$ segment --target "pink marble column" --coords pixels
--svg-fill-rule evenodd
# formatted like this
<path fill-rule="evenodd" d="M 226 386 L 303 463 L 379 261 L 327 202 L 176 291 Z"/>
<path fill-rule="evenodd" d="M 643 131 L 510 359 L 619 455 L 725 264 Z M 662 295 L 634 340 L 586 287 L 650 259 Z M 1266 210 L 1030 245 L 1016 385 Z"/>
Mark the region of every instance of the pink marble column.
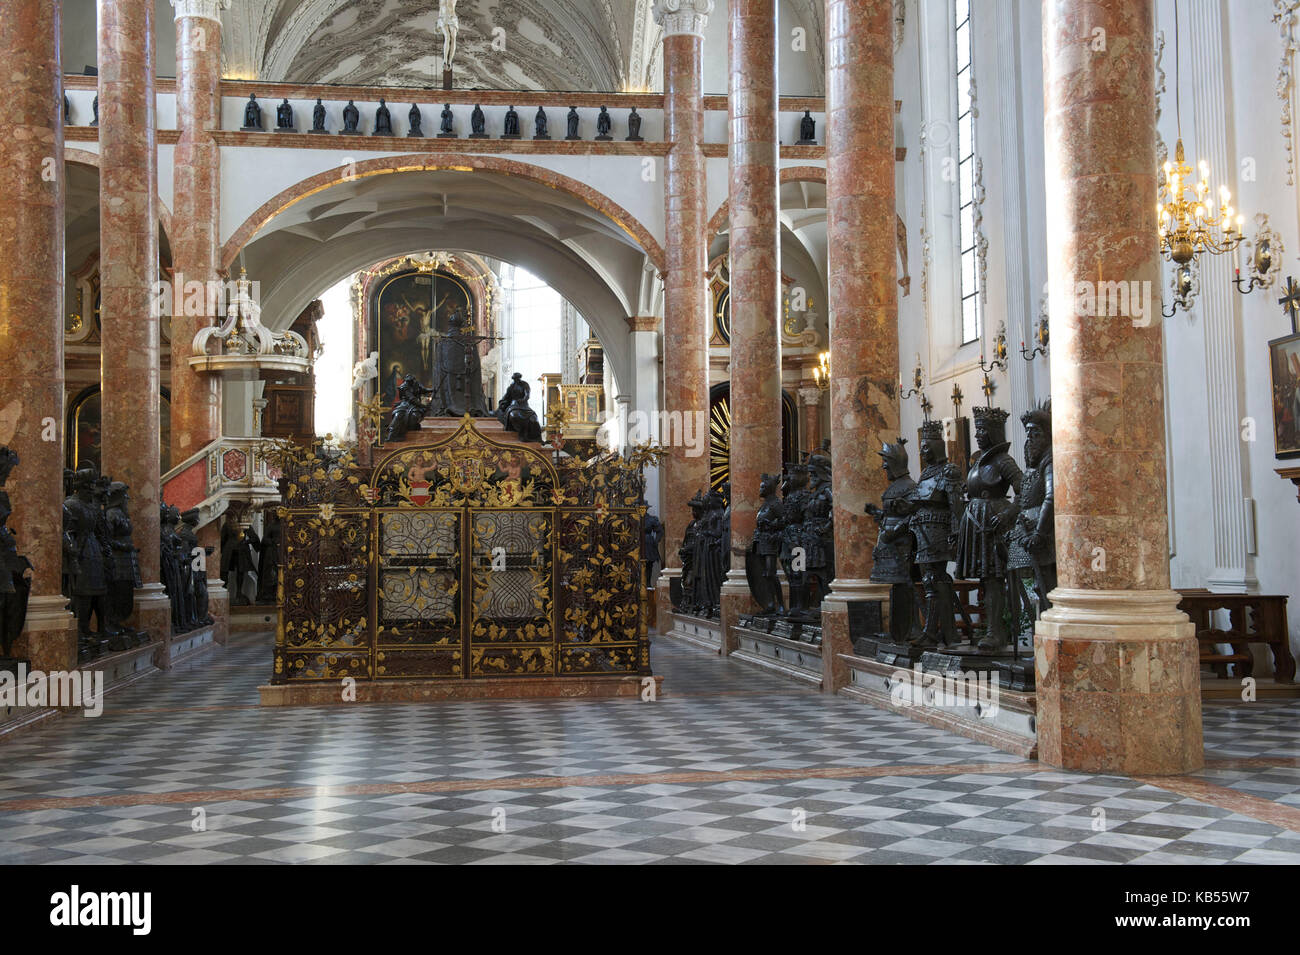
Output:
<path fill-rule="evenodd" d="M 730 0 L 729 88 L 729 257 L 731 336 L 730 402 L 732 416 L 730 446 L 732 556 L 730 571 L 721 591 L 721 616 L 724 653 L 734 648 L 731 629 L 739 615 L 756 609 L 745 577 L 744 556 L 751 543 L 761 499 L 758 493 L 763 473 L 779 474 L 782 466 L 781 425 L 782 420 L 780 322 L 779 180 L 776 0 Z"/>
<path fill-rule="evenodd" d="M 817 449 L 822 443 L 821 409 L 822 393 L 820 388 L 815 384 L 801 386 L 798 393 L 804 414 L 802 447 L 809 451 Z"/>
<path fill-rule="evenodd" d="M 837 655 L 851 650 L 848 620 L 850 603 L 883 599 L 889 588 L 869 583 L 877 526 L 864 509 L 867 502 L 878 502 L 886 484 L 877 453 L 884 441 L 895 441 L 899 429 L 894 117 L 893 62 L 893 13 L 891 0 L 826 0 L 826 131 L 830 352 L 830 433 L 832 448 L 836 578 L 823 608 L 823 691 L 832 692 L 847 682 L 847 672 Z"/>
<path fill-rule="evenodd" d="M 136 598 L 137 623 L 165 644 L 170 628 L 159 573 L 159 320 L 153 292 L 158 273 L 158 232 L 154 34 L 154 8 L 151 0 L 102 0 L 98 5 L 100 192 L 102 459 L 104 472 L 130 486 L 130 510 L 143 585 Z"/>
<path fill-rule="evenodd" d="M 9 0 L 0 14 L 0 57 L 6 76 L 6 108 L 0 112 L 0 175 L 6 218 L 0 240 L 0 407 L 6 412 L 0 425 L 0 443 L 18 452 L 20 460 L 4 487 L 14 511 L 7 524 L 16 534 L 18 549 L 35 565 L 25 629 L 13 651 L 40 669 L 71 667 L 76 661 L 76 642 L 60 591 L 64 426 L 64 219 L 65 185 L 60 48 L 60 3 L 56 0 Z"/>
<path fill-rule="evenodd" d="M 1051 355 L 1056 529 L 1059 584 L 1036 632 L 1039 758 L 1049 764 L 1093 772 L 1170 773 L 1193 771 L 1202 765 L 1199 665 L 1195 634 L 1170 587 L 1166 498 L 1159 262 L 1153 200 L 1156 184 L 1153 0 L 1050 0 L 1043 6 L 1046 166 L 1050 182 L 1047 219 L 1053 338 Z M 1080 283 L 1132 282 L 1152 304 L 1145 314 L 1078 314 Z M 1105 31 L 1106 53 L 1091 51 L 1098 29 Z"/>
<path fill-rule="evenodd" d="M 665 162 L 664 180 L 666 248 L 663 407 L 672 422 L 681 422 L 682 428 L 661 429 L 660 438 L 671 452 L 663 463 L 661 496 L 666 566 L 659 582 L 659 609 L 664 611 L 669 578 L 681 574 L 677 552 L 691 515 L 685 503 L 697 492 L 709 487 L 707 304 L 705 182 L 703 151 L 702 51 L 703 31 L 714 0 L 655 0 L 654 15 L 664 30 L 665 138 L 674 144 Z"/>
<path fill-rule="evenodd" d="M 175 12 L 177 89 L 176 98 L 177 124 L 180 136 L 173 155 L 175 193 L 171 247 L 178 296 L 183 294 L 184 282 L 208 282 L 218 278 L 220 196 L 220 151 L 210 132 L 220 127 L 220 94 L 222 27 L 218 13 L 230 0 L 171 0 Z M 194 336 L 203 327 L 217 320 L 215 315 L 188 315 L 177 306 L 172 319 L 171 364 L 171 462 L 177 465 L 219 436 L 221 427 L 220 382 L 216 375 L 194 371 L 188 364 Z"/>

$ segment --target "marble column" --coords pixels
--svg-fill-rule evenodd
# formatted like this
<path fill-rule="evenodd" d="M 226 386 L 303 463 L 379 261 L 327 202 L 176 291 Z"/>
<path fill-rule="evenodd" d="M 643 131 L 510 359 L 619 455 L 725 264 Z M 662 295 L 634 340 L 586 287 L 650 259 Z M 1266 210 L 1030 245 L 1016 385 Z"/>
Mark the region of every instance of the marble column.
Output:
<path fill-rule="evenodd" d="M 677 552 L 691 516 L 685 502 L 709 485 L 708 399 L 706 182 L 703 152 L 702 50 L 703 32 L 715 0 L 655 0 L 653 14 L 664 31 L 665 138 L 673 144 L 664 166 L 666 261 L 663 334 L 664 374 L 663 410 L 667 413 L 659 438 L 670 451 L 661 470 L 666 566 L 658 583 L 660 610 L 665 609 L 670 578 L 681 575 Z"/>
<path fill-rule="evenodd" d="M 1043 6 L 1046 166 L 1050 182 L 1047 216 L 1052 327 L 1051 364 L 1058 585 L 1036 630 L 1039 759 L 1051 765 L 1090 772 L 1171 773 L 1194 771 L 1203 765 L 1197 640 L 1170 587 L 1166 494 L 1159 263 L 1154 205 L 1157 169 L 1154 119 L 1153 0 L 1050 0 Z M 1149 301 L 1150 310 L 1091 309 L 1099 314 L 1079 314 L 1078 287 L 1105 282 L 1131 282 L 1135 301 Z M 1090 52 L 1098 29 L 1105 30 L 1107 53 Z"/>
<path fill-rule="evenodd" d="M 867 502 L 877 502 L 887 483 L 877 453 L 885 441 L 895 441 L 899 431 L 894 112 L 893 69 L 893 6 L 890 0 L 826 0 L 826 110 L 828 294 L 830 333 L 830 431 L 833 468 L 835 580 L 823 606 L 823 691 L 833 692 L 847 682 L 847 671 L 837 654 L 851 652 L 849 618 L 852 605 L 877 600 L 883 608 L 889 587 L 869 583 L 877 526 L 864 509 Z"/>
<path fill-rule="evenodd" d="M 165 667 L 171 619 L 159 575 L 159 388 L 159 317 L 153 292 L 158 273 L 158 232 L 154 34 L 154 8 L 151 0 L 102 0 L 98 5 L 100 204 L 102 459 L 104 472 L 130 486 L 131 517 L 143 585 L 136 595 L 136 624 L 162 643 L 158 662 Z"/>
<path fill-rule="evenodd" d="M 75 664 L 77 640 L 61 593 L 61 542 L 58 530 L 62 521 L 64 425 L 64 233 L 65 183 L 60 46 L 60 0 L 11 0 L 0 15 L 0 59 L 5 65 L 7 107 L 0 114 L 0 150 L 6 218 L 0 252 L 0 404 L 5 412 L 0 427 L 0 443 L 16 451 L 21 459 L 4 486 L 14 511 L 7 524 L 16 534 L 19 552 L 27 555 L 35 568 L 25 627 L 12 652 L 41 669 L 63 669 Z"/>
<path fill-rule="evenodd" d="M 730 394 L 731 412 L 730 452 L 732 553 L 730 570 L 721 590 L 721 622 L 724 654 L 736 646 L 731 630 L 740 615 L 758 609 L 749 591 L 744 563 L 755 529 L 761 478 L 764 473 L 780 474 L 782 463 L 782 429 L 780 320 L 779 179 L 777 60 L 777 0 L 729 0 L 729 251 L 731 346 Z"/>
<path fill-rule="evenodd" d="M 805 450 L 813 450 L 819 447 L 822 442 L 821 409 L 822 392 L 820 388 L 815 384 L 801 386 L 798 393 L 804 416 L 803 425 L 803 439 L 801 443 Z"/>

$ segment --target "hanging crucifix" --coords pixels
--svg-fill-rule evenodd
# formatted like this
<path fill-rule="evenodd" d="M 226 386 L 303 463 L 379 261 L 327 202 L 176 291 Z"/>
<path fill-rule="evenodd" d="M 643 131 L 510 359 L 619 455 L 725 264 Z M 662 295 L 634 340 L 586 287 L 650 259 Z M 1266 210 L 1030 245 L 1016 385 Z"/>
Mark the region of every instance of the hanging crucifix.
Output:
<path fill-rule="evenodd" d="M 1300 330 L 1297 323 L 1297 318 L 1300 313 L 1300 285 L 1297 285 L 1293 277 L 1287 276 L 1285 290 L 1286 294 L 1277 301 L 1290 319 L 1292 334 L 1297 334 Z"/>

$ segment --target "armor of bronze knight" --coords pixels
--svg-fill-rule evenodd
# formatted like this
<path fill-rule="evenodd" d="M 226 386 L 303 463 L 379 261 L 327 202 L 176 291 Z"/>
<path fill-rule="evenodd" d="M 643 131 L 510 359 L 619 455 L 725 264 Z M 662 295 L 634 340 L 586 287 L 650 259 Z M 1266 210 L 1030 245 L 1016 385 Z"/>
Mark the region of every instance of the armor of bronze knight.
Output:
<path fill-rule="evenodd" d="M 807 556 L 806 608 L 816 614 L 820 612 L 820 607 L 834 577 L 833 503 L 831 477 L 831 460 L 829 455 L 819 451 L 810 455 L 807 462 L 810 474 L 809 498 L 805 510 L 805 518 L 802 535 Z"/>
<path fill-rule="evenodd" d="M 65 500 L 63 507 L 63 551 L 72 608 L 77 622 L 80 659 L 85 660 L 97 655 L 106 648 L 108 631 L 106 608 L 107 585 L 106 560 L 101 534 L 102 512 L 94 499 L 96 475 L 91 468 L 78 469 L 73 479 L 74 494 Z M 92 612 L 96 618 L 96 634 L 89 631 Z"/>
<path fill-rule="evenodd" d="M 877 541 L 872 553 L 873 563 L 870 581 L 891 585 L 889 618 L 890 636 L 895 643 L 903 643 L 917 636 L 915 597 L 912 573 L 916 550 L 915 540 L 910 529 L 911 497 L 916 485 L 909 473 L 905 439 L 900 437 L 895 443 L 884 443 L 878 453 L 890 482 L 883 494 L 880 505 L 868 504 L 864 510 L 876 519 L 879 529 Z"/>
<path fill-rule="evenodd" d="M 979 649 L 994 651 L 1008 649 L 1009 633 L 1003 614 L 1006 609 L 1006 579 L 1008 559 L 1005 534 L 1014 516 L 1013 504 L 1006 495 L 1013 490 L 1018 496 L 1022 478 L 1021 470 L 1008 452 L 1009 444 L 1005 437 L 1005 423 L 1008 413 L 1000 408 L 976 407 L 973 412 L 978 450 L 973 456 L 966 483 L 967 503 L 959 525 L 958 538 L 957 573 L 964 578 L 979 579 L 985 594 L 981 616 L 986 632 L 979 642 Z"/>
<path fill-rule="evenodd" d="M 748 567 L 751 593 L 765 615 L 784 613 L 784 601 L 778 574 L 779 561 L 782 547 L 783 503 L 777 496 L 779 475 L 763 474 L 759 492 L 762 503 L 756 515 L 755 533 L 751 546 Z"/>
<path fill-rule="evenodd" d="M 1047 596 L 1056 587 L 1056 562 L 1054 528 L 1054 504 L 1051 435 L 1051 413 L 1050 400 L 1021 416 L 1021 421 L 1026 431 L 1025 457 L 1026 465 L 1007 538 L 1009 568 L 1017 585 L 1027 573 L 1032 573 L 1036 598 L 1035 618 L 1051 606 Z M 1020 585 L 1014 592 L 1018 598 L 1024 591 Z"/>
<path fill-rule="evenodd" d="M 925 595 L 924 627 L 919 643 L 927 646 L 948 645 L 955 642 L 954 617 L 956 598 L 947 564 L 954 558 L 956 550 L 956 530 L 962 514 L 964 502 L 963 486 L 958 468 L 947 460 L 942 422 L 927 421 L 922 424 L 920 453 L 923 470 L 912 494 L 913 504 L 910 525 L 917 549 L 915 559 L 921 569 Z"/>
<path fill-rule="evenodd" d="M 138 549 L 133 542 L 133 528 L 128 509 L 128 485 L 114 481 L 108 486 L 104 516 L 109 542 L 109 588 L 107 608 L 111 628 L 121 636 L 117 650 L 147 642 L 149 636 L 129 628 L 126 623 L 134 609 L 134 590 L 142 586 L 137 555 Z"/>

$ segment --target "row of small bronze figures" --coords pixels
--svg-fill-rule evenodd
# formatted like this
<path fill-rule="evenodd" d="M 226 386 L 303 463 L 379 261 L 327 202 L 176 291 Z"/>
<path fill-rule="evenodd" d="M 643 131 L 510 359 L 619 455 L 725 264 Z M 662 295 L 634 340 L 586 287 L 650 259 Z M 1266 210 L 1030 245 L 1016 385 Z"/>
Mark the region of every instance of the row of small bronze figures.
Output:
<path fill-rule="evenodd" d="M 522 377 L 517 371 L 493 414 L 506 430 L 517 433 L 523 442 L 542 443 L 542 430 L 537 414 L 529 405 L 531 387 Z M 408 431 L 419 429 L 422 420 L 430 413 L 430 399 L 444 388 L 425 388 L 413 375 L 407 374 L 397 389 L 397 395 L 385 441 L 392 442 L 404 440 Z M 472 381 L 467 384 L 475 386 L 473 395 L 463 385 L 461 390 L 466 392 L 464 399 L 458 406 L 470 409 L 469 413 L 476 417 L 480 402 L 477 392 L 477 382 Z"/>
<path fill-rule="evenodd" d="M 385 100 L 381 98 L 375 114 L 371 136 L 394 136 L 392 117 Z M 286 97 L 276 108 L 276 132 L 297 132 L 293 107 Z M 263 131 L 261 106 L 251 93 L 245 108 L 243 131 Z M 338 132 L 342 135 L 360 135 L 360 111 L 350 99 L 342 112 L 343 128 Z M 440 114 L 440 124 L 437 138 L 456 138 L 454 110 L 446 103 Z M 519 115 L 512 105 L 504 116 L 502 139 L 521 139 Z M 596 141 L 612 141 L 612 119 L 605 106 L 601 106 L 596 121 Z M 476 104 L 471 113 L 469 138 L 489 138 L 486 128 L 486 118 L 480 106 Z M 424 134 L 422 127 L 423 117 L 419 106 L 413 103 L 408 113 L 408 138 L 423 138 Z M 326 134 L 327 111 L 321 99 L 317 98 L 313 111 L 312 127 L 309 132 L 315 134 Z M 545 109 L 539 106 L 533 120 L 535 140 L 549 140 L 549 122 Z M 581 119 L 576 107 L 570 107 L 566 119 L 566 140 L 582 140 L 579 132 Z M 642 118 L 633 106 L 627 120 L 628 133 L 624 140 L 631 142 L 643 141 L 640 131 Z"/>
<path fill-rule="evenodd" d="M 1009 453 L 1005 410 L 982 406 L 973 409 L 977 447 L 964 482 L 957 467 L 948 462 L 942 422 L 926 421 L 921 428 L 921 479 L 910 477 L 905 439 L 883 445 L 879 453 L 889 482 L 879 506 L 869 504 L 865 510 L 877 520 L 880 532 L 873 553 L 872 582 L 890 584 L 890 642 L 922 647 L 957 646 L 956 615 L 967 615 L 956 595 L 947 564 L 954 562 L 959 578 L 979 580 L 983 594 L 977 650 L 993 653 L 1012 652 L 1023 616 L 1035 619 L 1050 606 L 1048 595 L 1056 584 L 1050 401 L 1020 416 L 1026 434 L 1023 472 Z M 923 621 L 915 598 L 918 577 L 924 590 Z M 1031 581 L 1034 597 L 1029 599 L 1025 585 Z"/>

